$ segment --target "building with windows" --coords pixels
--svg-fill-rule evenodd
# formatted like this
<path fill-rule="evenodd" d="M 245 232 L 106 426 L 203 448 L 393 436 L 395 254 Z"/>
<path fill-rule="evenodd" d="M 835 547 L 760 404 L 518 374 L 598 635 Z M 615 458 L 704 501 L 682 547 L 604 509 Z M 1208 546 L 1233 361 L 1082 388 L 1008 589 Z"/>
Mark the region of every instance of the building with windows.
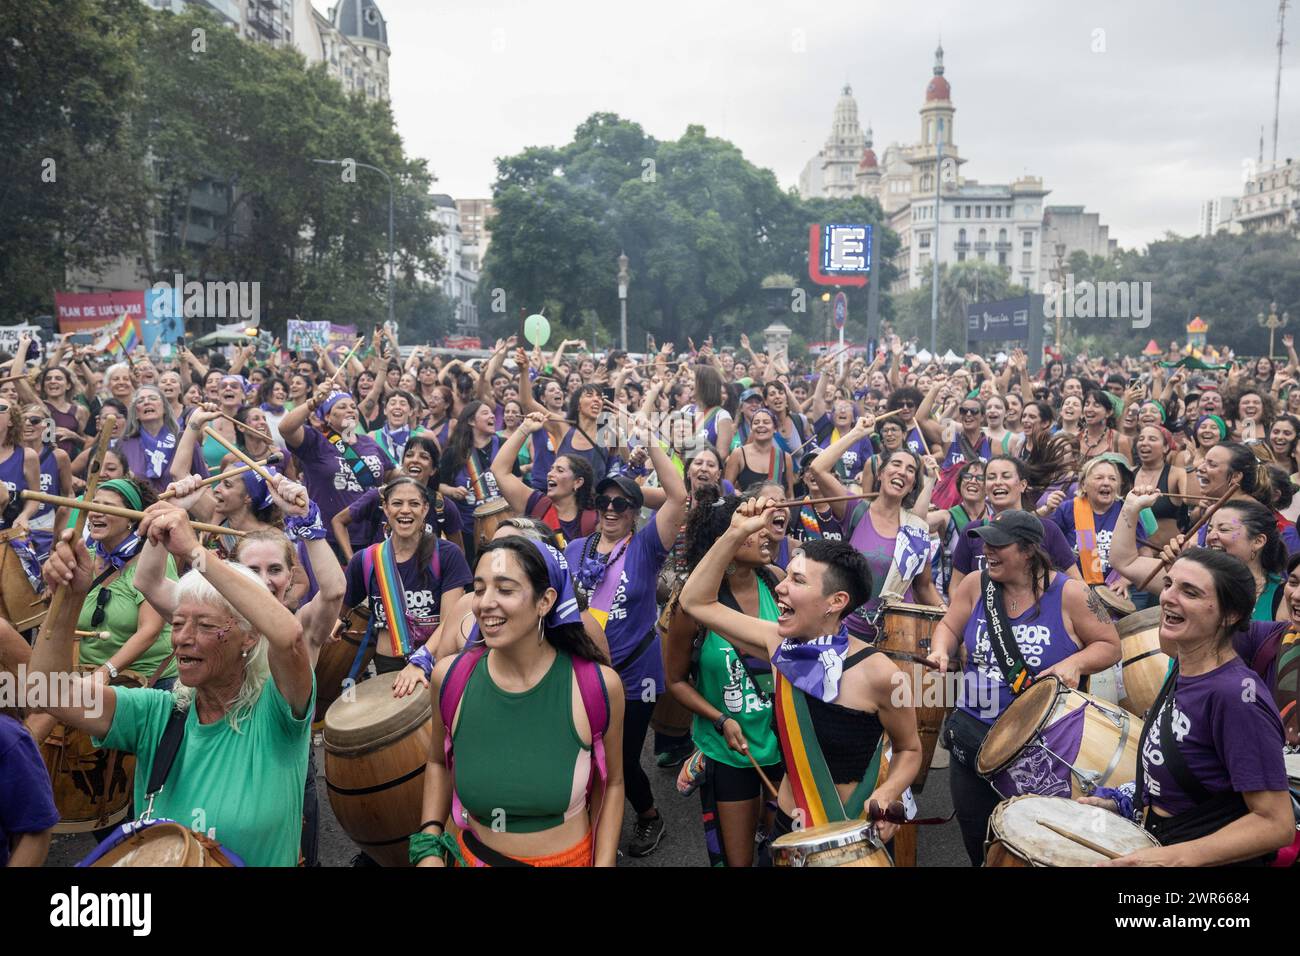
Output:
<path fill-rule="evenodd" d="M 478 334 L 478 315 L 474 300 L 478 282 L 478 267 L 465 253 L 465 236 L 458 202 L 445 194 L 433 194 L 430 199 L 433 216 L 441 227 L 441 235 L 436 239 L 437 249 L 445 263 L 438 283 L 442 293 L 456 303 L 457 329 L 458 334 L 474 336 Z"/>
<path fill-rule="evenodd" d="M 1054 279 L 1075 252 L 1082 251 L 1090 257 L 1112 258 L 1118 251 L 1118 241 L 1109 237 L 1109 227 L 1101 224 L 1099 214 L 1086 212 L 1083 206 L 1060 206 L 1046 206 L 1043 218 L 1043 253 L 1040 263 L 1039 287 Z"/>
<path fill-rule="evenodd" d="M 1231 231 L 1246 233 L 1275 232 L 1296 232 L 1300 227 L 1300 166 L 1289 158 L 1284 161 L 1258 163 L 1251 169 L 1240 198 L 1236 201 L 1231 220 Z"/>
<path fill-rule="evenodd" d="M 460 226 L 463 238 L 462 255 L 468 267 L 477 273 L 481 271 L 491 239 L 490 220 L 497 213 L 491 199 L 459 199 L 455 201 L 460 217 Z"/>
<path fill-rule="evenodd" d="M 857 105 L 850 85 L 845 84 L 834 112 L 831 131 L 822 150 L 806 163 L 800 176 L 799 191 L 802 198 L 846 198 L 857 194 L 856 175 L 866 142 L 859 122 Z"/>

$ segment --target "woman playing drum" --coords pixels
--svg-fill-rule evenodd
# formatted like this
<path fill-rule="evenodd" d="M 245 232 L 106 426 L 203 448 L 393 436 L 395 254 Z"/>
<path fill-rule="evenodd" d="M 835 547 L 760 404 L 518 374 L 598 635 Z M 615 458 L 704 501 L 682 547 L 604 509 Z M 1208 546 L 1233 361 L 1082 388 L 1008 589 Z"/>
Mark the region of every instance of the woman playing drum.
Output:
<path fill-rule="evenodd" d="M 96 745 L 136 753 L 135 806 L 139 813 L 194 824 L 201 807 L 203 828 L 253 866 L 293 866 L 297 860 L 314 688 L 309 656 L 299 624 L 250 571 L 208 554 L 200 569 L 191 570 L 180 581 L 172 638 L 181 677 L 175 691 L 105 687 L 97 694 L 85 694 L 88 705 L 49 709 L 49 714 L 66 724 L 97 736 Z M 32 656 L 31 672 L 47 680 L 71 668 L 73 616 L 93 581 L 93 563 L 84 546 L 65 530 L 44 569 L 49 585 L 70 587 L 72 600 L 60 619 L 48 619 Z M 199 546 L 184 511 L 167 503 L 156 503 L 140 522 L 140 537 L 186 561 Z M 164 786 L 153 795 L 145 792 L 162 734 L 173 719 L 181 722 L 184 737 Z"/>
<path fill-rule="evenodd" d="M 719 601 L 725 571 L 747 540 L 767 531 L 771 498 L 745 502 L 733 514 L 730 527 L 700 560 L 681 593 L 682 607 L 694 620 L 746 653 L 773 662 L 779 737 L 789 773 L 780 786 L 778 831 L 787 832 L 795 825 L 817 825 L 858 816 L 870 801 L 887 807 L 900 799 L 920 768 L 921 748 L 909 686 L 891 660 L 849 633 L 845 622 L 854 609 L 867 601 L 871 591 L 871 569 L 862 555 L 844 542 L 813 541 L 792 556 L 787 577 L 776 587 L 777 621 L 758 620 Z M 887 731 L 894 752 L 886 782 L 877 786 L 876 748 Z M 895 824 L 881 823 L 881 840 L 891 839 Z M 817 765 L 824 772 L 799 770 Z M 827 666 L 832 655 L 839 666 Z"/>
<path fill-rule="evenodd" d="M 577 602 L 559 551 L 515 535 L 491 542 L 481 553 L 474 581 L 473 609 L 481 637 L 461 654 L 438 661 L 431 678 L 434 744 L 426 770 L 422 827 L 411 839 L 411 859 L 420 866 L 446 865 L 453 857 L 460 865 L 615 866 L 623 806 L 622 755 L 623 684 L 586 636 L 578 617 Z M 453 839 L 444 826 L 454 813 L 461 831 Z"/>
<path fill-rule="evenodd" d="M 762 780 L 749 760 L 753 758 L 772 780 L 782 776 L 780 748 L 772 718 L 772 675 L 758 673 L 742 652 L 712 630 L 704 629 L 678 605 L 672 611 L 665 637 L 665 668 L 670 691 L 679 702 L 694 714 L 691 738 L 706 760 L 700 792 L 710 865 L 740 867 L 753 865 L 754 837 L 764 797 Z M 781 576 L 770 568 L 774 550 L 766 528 L 748 537 L 735 554 L 716 599 L 755 620 L 775 624 L 778 615 L 775 588 Z M 686 543 L 688 572 L 693 571 L 705 554 L 726 531 L 742 498 L 719 499 L 716 491 L 704 491 L 687 521 Z"/>
<path fill-rule="evenodd" d="M 1241 562 L 1225 553 L 1196 548 L 1181 556 L 1168 571 L 1160 597 L 1162 646 L 1177 662 L 1143 728 L 1140 768 L 1133 792 L 1103 788 L 1083 802 L 1108 808 L 1141 822 L 1163 844 L 1110 861 L 1109 865 L 1207 866 L 1266 862 L 1296 837 L 1284 761 L 1282 724 L 1268 690 L 1233 650 L 1234 635 L 1247 627 L 1254 606 L 1252 574 Z"/>
<path fill-rule="evenodd" d="M 992 522 L 966 531 L 983 539 L 986 567 L 980 575 L 969 574 L 955 591 L 948 612 L 935 633 L 929 660 L 945 673 L 963 645 L 966 657 L 954 712 L 949 716 L 942 738 L 953 759 L 950 768 L 951 796 L 971 865 L 981 863 L 988 816 L 1001 797 L 975 769 L 975 755 L 993 723 L 1032 680 L 1053 674 L 1069 687 L 1077 687 L 1081 676 L 1103 670 L 1119 660 L 1119 639 L 1109 614 L 1094 592 L 1052 568 L 1050 559 L 1043 549 L 1044 531 L 1041 520 L 1025 511 L 1005 511 Z M 989 604 L 1002 625 L 990 628 Z M 994 641 L 1009 628 L 1011 640 Z"/>
<path fill-rule="evenodd" d="M 459 621 L 468 600 L 466 589 L 472 579 L 462 551 L 441 538 L 426 523 L 430 512 L 430 488 L 411 477 L 401 476 L 386 484 L 381 496 L 389 530 L 388 538 L 355 553 L 346 568 L 346 606 L 355 607 L 368 599 L 376 645 L 375 665 L 379 674 L 401 671 L 411 653 L 432 639 L 436 648 L 442 620 Z"/>

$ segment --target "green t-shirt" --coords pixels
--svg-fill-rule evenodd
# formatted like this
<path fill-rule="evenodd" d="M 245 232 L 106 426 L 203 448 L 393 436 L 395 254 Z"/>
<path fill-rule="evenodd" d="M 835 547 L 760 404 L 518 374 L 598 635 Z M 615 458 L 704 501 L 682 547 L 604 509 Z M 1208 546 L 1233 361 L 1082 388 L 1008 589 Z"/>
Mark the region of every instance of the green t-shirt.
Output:
<path fill-rule="evenodd" d="M 109 631 L 108 638 L 82 638 L 79 644 L 79 663 L 97 667 L 109 660 L 138 629 L 139 611 L 145 597 L 133 586 L 138 560 L 132 560 L 121 573 L 106 585 L 95 586 L 86 596 L 76 625 L 79 630 Z M 158 666 L 171 652 L 171 624 L 165 623 L 154 643 L 130 665 L 130 669 L 140 673 L 146 678 L 151 677 Z M 91 623 L 100 601 L 100 593 L 104 589 L 109 593 L 103 619 L 97 626 Z M 174 581 L 178 576 L 173 558 L 168 555 L 166 576 Z M 175 677 L 179 673 L 174 659 L 161 674 L 161 678 Z"/>
<path fill-rule="evenodd" d="M 701 646 L 696 679 L 696 690 L 723 714 L 738 721 L 753 758 L 761 766 L 768 766 L 781 762 L 781 752 L 774 725 L 772 706 L 772 684 L 764 675 L 757 675 L 764 686 L 757 689 L 736 648 L 714 632 L 708 631 Z M 732 749 L 709 721 L 696 714 L 693 720 L 692 737 L 696 746 L 709 758 L 733 767 L 746 768 L 751 766 L 748 758 Z M 759 581 L 759 619 L 774 622 L 778 615 L 775 600 L 765 585 Z"/>
<path fill-rule="evenodd" d="M 184 738 L 164 788 L 156 797 L 152 816 L 176 821 L 207 834 L 243 858 L 249 866 L 295 866 L 298 860 L 304 794 L 315 692 L 314 677 L 312 695 L 302 718 L 297 720 L 272 679 L 268 679 L 250 715 L 236 732 L 225 718 L 211 724 L 199 725 L 196 708 L 192 705 L 186 720 Z M 147 688 L 123 689 L 116 690 L 116 707 L 110 732 L 93 744 L 134 753 L 137 760 L 134 783 L 135 813 L 142 814 L 147 804 L 145 793 L 156 749 L 175 701 L 171 693 Z"/>

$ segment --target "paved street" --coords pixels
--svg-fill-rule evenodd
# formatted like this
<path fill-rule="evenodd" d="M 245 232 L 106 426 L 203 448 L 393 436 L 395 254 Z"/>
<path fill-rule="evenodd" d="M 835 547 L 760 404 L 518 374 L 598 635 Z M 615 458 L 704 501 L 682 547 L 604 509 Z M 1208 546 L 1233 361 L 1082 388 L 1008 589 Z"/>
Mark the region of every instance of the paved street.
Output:
<path fill-rule="evenodd" d="M 625 856 L 620 865 L 660 867 L 705 866 L 707 862 L 700 821 L 698 796 L 681 797 L 674 788 L 676 770 L 662 770 L 655 766 L 648 740 L 641 762 L 650 777 L 660 811 L 666 820 L 666 835 L 658 850 L 647 858 L 635 860 Z M 330 808 L 324 777 L 322 753 L 318 750 L 317 766 L 321 768 L 317 782 L 321 805 L 320 853 L 322 865 L 329 867 L 349 866 L 357 849 L 339 827 Z M 966 865 L 956 822 L 942 826 L 920 828 L 917 865 L 926 866 Z M 951 811 L 946 770 L 931 770 L 925 791 L 918 800 L 922 817 L 946 815 Z M 94 840 L 87 834 L 56 836 L 49 857 L 48 866 L 71 866 L 93 850 Z M 627 811 L 624 829 L 624 841 L 630 835 L 632 813 Z"/>

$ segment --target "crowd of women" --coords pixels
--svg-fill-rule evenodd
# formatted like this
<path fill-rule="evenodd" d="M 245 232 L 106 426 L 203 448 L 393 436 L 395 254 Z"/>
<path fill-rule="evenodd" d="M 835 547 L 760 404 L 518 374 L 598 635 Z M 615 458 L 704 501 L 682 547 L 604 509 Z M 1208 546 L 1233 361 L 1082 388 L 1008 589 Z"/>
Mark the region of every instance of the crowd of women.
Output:
<path fill-rule="evenodd" d="M 363 623 L 348 679 L 386 681 L 395 703 L 420 694 L 431 700 L 419 815 L 401 837 L 417 865 L 607 865 L 656 852 L 666 833 L 641 755 L 649 737 L 658 766 L 678 769 L 678 790 L 700 795 L 701 839 L 714 866 L 766 865 L 783 838 L 806 826 L 863 818 L 895 849 L 934 746 L 922 745 L 907 660 L 880 651 L 897 607 L 928 607 L 938 625 L 917 661 L 961 676 L 941 737 L 956 818 L 972 864 L 984 861 L 990 817 L 1004 797 L 975 759 L 994 725 L 1033 684 L 1080 689 L 1121 661 L 1116 609 L 1159 608 L 1160 649 L 1171 659 L 1157 702 L 1138 715 L 1142 747 L 1135 781 L 1086 789 L 1080 799 L 1141 823 L 1159 842 L 1113 863 L 1211 865 L 1284 860 L 1297 832 L 1283 747 L 1298 745 L 1300 658 L 1300 452 L 1300 361 L 1286 336 L 1289 358 L 1191 370 L 1176 362 L 1051 358 L 1035 373 L 1021 351 L 947 366 L 917 363 L 894 335 L 873 355 L 827 354 L 807 364 L 740 349 L 664 347 L 643 360 L 565 340 L 551 353 L 501 340 L 486 360 L 447 359 L 379 332 L 343 353 L 178 352 L 167 364 L 140 354 L 102 368 L 96 355 L 59 343 L 42 363 L 26 363 L 27 341 L 0 368 L 0 669 L 36 679 L 73 672 L 97 694 L 0 710 L 0 865 L 41 864 L 66 809 L 56 804 L 57 773 L 41 745 L 73 730 L 135 760 L 127 826 L 98 833 L 108 841 L 135 840 L 153 820 L 180 820 L 249 865 L 316 864 L 319 808 L 311 727 L 341 687 L 322 681 L 322 659 L 357 615 Z"/>

